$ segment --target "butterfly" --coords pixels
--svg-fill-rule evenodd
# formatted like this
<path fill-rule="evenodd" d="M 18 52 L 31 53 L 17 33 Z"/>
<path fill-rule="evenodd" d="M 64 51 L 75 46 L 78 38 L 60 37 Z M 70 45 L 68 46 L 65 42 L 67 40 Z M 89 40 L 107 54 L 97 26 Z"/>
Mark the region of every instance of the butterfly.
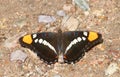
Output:
<path fill-rule="evenodd" d="M 57 31 L 59 32 L 44 32 L 28 34 L 23 36 L 19 39 L 19 41 L 22 47 L 28 48 L 30 49 L 37 54 L 38 57 L 48 64 L 53 64 L 57 62 L 63 63 L 67 63 L 69 64 L 78 62 L 85 54 L 85 52 L 87 52 L 92 48 L 97 45 L 103 42 L 102 35 L 99 33 L 92 31 L 69 31 L 63 32 L 60 30 Z"/>

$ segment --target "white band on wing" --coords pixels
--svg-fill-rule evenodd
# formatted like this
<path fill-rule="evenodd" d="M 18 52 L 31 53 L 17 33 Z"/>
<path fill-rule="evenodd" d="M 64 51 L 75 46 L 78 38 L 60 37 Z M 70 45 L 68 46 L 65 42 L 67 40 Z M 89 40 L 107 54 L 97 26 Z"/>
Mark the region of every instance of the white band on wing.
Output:
<path fill-rule="evenodd" d="M 57 54 L 56 50 L 55 49 L 50 43 L 45 40 L 41 39 L 39 39 L 39 43 L 47 46 L 51 49 Z"/>

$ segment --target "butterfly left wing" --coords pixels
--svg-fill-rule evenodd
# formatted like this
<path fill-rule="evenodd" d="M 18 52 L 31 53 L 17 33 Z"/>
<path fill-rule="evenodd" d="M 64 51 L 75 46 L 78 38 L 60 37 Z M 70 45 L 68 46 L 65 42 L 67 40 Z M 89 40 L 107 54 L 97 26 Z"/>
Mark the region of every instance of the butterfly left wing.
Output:
<path fill-rule="evenodd" d="M 65 46 L 64 50 L 65 48 L 64 53 L 64 62 L 67 63 L 72 63 L 73 62 L 74 63 L 78 61 L 84 56 L 85 52 L 86 52 L 96 45 L 102 42 L 103 42 L 103 40 L 101 34 L 95 32 L 81 31 L 71 31 L 69 32 L 65 32 L 63 33 L 64 39 L 64 48 Z"/>
<path fill-rule="evenodd" d="M 21 46 L 26 47 L 32 50 L 36 53 L 39 58 L 40 56 L 40 60 L 41 59 L 45 62 L 49 64 L 55 63 L 58 59 L 57 58 L 58 54 L 57 56 L 57 49 L 56 51 L 57 47 L 57 42 L 56 33 L 50 32 L 43 32 L 41 33 L 35 33 L 26 35 L 20 38 L 19 41 L 21 45 Z"/>

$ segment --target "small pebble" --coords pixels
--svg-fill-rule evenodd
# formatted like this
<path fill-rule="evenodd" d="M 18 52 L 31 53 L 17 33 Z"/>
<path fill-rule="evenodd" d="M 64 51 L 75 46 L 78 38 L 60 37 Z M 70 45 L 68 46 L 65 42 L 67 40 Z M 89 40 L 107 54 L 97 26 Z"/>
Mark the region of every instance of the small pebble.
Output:
<path fill-rule="evenodd" d="M 64 4 L 63 9 L 64 11 L 69 12 L 75 12 L 76 10 L 74 5 L 70 4 Z"/>
<path fill-rule="evenodd" d="M 105 9 L 100 9 L 102 10 L 95 10 L 93 11 L 93 15 L 97 16 L 97 17 L 105 15 L 103 14 L 104 10 Z"/>
<path fill-rule="evenodd" d="M 111 76 L 112 74 L 116 72 L 119 68 L 117 64 L 118 63 L 111 63 L 105 71 L 105 75 Z"/>
<path fill-rule="evenodd" d="M 15 27 L 19 26 L 21 29 L 25 24 L 26 26 L 27 22 L 25 18 L 23 18 L 18 20 L 14 23 L 13 27 L 14 26 Z"/>
<path fill-rule="evenodd" d="M 89 11 L 84 11 L 84 15 L 87 16 L 90 14 Z"/>
<path fill-rule="evenodd" d="M 56 21 L 56 18 L 53 16 L 41 15 L 39 15 L 38 20 L 39 23 L 43 23 L 41 22 L 46 23 L 51 23 Z"/>
<path fill-rule="evenodd" d="M 41 74 L 45 74 L 44 73 L 41 69 L 40 67 L 36 66 L 35 67 L 36 71 L 40 74 L 43 75 Z"/>
<path fill-rule="evenodd" d="M 65 17 L 63 16 L 66 16 L 65 12 L 63 10 L 59 10 L 58 12 L 57 10 L 57 15 Z"/>
<path fill-rule="evenodd" d="M 90 9 L 89 4 L 85 1 L 87 0 L 73 0 L 73 2 L 83 10 L 85 11 L 89 11 Z"/>
<path fill-rule="evenodd" d="M 13 52 L 12 52 L 10 56 L 10 60 L 13 61 L 19 60 L 23 62 L 24 62 L 27 57 L 27 54 L 25 53 L 21 50 L 17 50 Z"/>
<path fill-rule="evenodd" d="M 57 74 L 52 77 L 61 77 L 61 76 Z"/>
<path fill-rule="evenodd" d="M 50 24 L 46 24 L 45 26 L 46 28 L 50 28 L 52 26 Z"/>
<path fill-rule="evenodd" d="M 0 52 L 0 58 L 1 60 L 4 56 L 1 50 Z"/>

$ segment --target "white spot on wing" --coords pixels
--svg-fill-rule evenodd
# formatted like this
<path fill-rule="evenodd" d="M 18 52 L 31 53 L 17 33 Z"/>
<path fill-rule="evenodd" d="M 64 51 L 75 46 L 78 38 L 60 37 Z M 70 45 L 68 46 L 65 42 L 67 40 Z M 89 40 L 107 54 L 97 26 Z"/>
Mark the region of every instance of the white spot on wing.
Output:
<path fill-rule="evenodd" d="M 43 39 L 39 39 L 39 40 L 40 45 L 43 41 Z"/>
<path fill-rule="evenodd" d="M 86 36 L 89 34 L 87 32 L 83 32 L 83 35 Z"/>
<path fill-rule="evenodd" d="M 45 39 L 42 43 L 42 44 L 47 45 L 47 41 Z"/>
<path fill-rule="evenodd" d="M 81 42 L 82 39 L 79 37 L 77 38 L 78 42 Z"/>
<path fill-rule="evenodd" d="M 84 37 L 81 38 L 85 41 L 87 39 Z"/>
<path fill-rule="evenodd" d="M 78 42 L 75 38 L 72 42 L 73 42 L 73 45 L 77 43 Z"/>
<path fill-rule="evenodd" d="M 37 43 L 38 41 L 38 39 L 35 39 L 34 42 Z"/>
<path fill-rule="evenodd" d="M 33 38 L 36 38 L 37 36 L 37 34 L 33 34 Z"/>

